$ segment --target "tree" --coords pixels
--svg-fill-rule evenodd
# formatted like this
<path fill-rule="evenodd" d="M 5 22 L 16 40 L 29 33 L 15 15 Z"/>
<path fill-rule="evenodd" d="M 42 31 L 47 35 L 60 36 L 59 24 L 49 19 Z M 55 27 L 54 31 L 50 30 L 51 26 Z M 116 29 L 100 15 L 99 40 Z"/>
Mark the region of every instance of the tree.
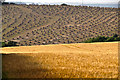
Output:
<path fill-rule="evenodd" d="M 17 42 L 11 41 L 9 41 L 7 45 L 8 46 L 17 46 Z"/>
<path fill-rule="evenodd" d="M 113 39 L 116 41 L 120 41 L 120 37 L 117 37 Z"/>
<path fill-rule="evenodd" d="M 11 2 L 9 3 L 14 5 L 16 3 Z"/>
<path fill-rule="evenodd" d="M 9 4 L 9 2 L 5 2 L 5 0 L 0 0 L 0 4 L 4 5 Z"/>
<path fill-rule="evenodd" d="M 0 42 L 0 47 L 5 47 L 5 42 Z"/>
<path fill-rule="evenodd" d="M 117 33 L 116 35 L 115 33 L 113 37 L 115 38 L 118 37 Z"/>
<path fill-rule="evenodd" d="M 68 5 L 64 3 L 62 4 L 60 5 L 62 6 L 66 6 Z"/>
<path fill-rule="evenodd" d="M 109 37 L 107 40 L 107 42 L 112 41 L 114 41 L 114 37 Z"/>
<path fill-rule="evenodd" d="M 1 47 L 5 47 L 6 46 L 4 41 L 3 43 L 2 41 L 2 45 L 0 45 Z"/>

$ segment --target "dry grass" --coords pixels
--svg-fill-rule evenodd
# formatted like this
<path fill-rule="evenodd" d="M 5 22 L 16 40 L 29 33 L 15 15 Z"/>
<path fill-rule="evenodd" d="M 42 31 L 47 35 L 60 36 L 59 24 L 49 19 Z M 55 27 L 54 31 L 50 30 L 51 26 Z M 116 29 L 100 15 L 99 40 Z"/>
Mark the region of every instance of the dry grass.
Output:
<path fill-rule="evenodd" d="M 89 43 L 71 44 L 66 44 L 52 45 L 30 46 L 14 47 L 6 48 L 2 48 L 3 58 L 3 70 L 7 75 L 8 78 L 117 78 L 118 74 L 118 42 L 115 42 L 111 43 Z M 12 54 L 7 54 L 10 53 Z"/>

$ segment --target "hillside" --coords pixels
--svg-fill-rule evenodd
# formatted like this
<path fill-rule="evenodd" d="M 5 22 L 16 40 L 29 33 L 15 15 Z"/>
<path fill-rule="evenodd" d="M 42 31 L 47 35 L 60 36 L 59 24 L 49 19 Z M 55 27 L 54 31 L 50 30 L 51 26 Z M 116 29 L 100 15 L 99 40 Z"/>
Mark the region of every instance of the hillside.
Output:
<path fill-rule="evenodd" d="M 78 43 L 87 40 L 87 39 L 99 36 L 113 36 L 114 34 L 118 34 L 118 19 L 117 8 L 102 8 L 96 7 L 76 6 L 69 6 L 51 5 L 3 5 L 3 7 L 2 14 L 3 12 L 2 19 L 2 23 L 3 27 L 2 32 L 2 37 L 3 41 L 9 41 L 13 40 L 18 42 L 18 45 L 36 45 L 51 44 L 74 43 Z"/>
<path fill-rule="evenodd" d="M 63 44 L 49 45 L 31 46 L 10 47 L 2 48 L 2 58 L 3 64 L 2 62 L 3 70 L 3 76 L 7 78 L 117 78 L 118 76 L 118 42 L 112 42 L 106 43 L 107 42 L 103 43 L 91 43 Z"/>

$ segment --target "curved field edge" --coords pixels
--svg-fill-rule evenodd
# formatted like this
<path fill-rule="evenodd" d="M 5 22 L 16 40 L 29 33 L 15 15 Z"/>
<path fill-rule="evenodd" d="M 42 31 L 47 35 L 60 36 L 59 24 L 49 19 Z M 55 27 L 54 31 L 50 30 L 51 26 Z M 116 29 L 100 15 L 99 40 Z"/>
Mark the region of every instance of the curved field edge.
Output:
<path fill-rule="evenodd" d="M 104 47 L 108 48 L 107 49 L 111 48 L 111 49 L 115 47 L 116 51 L 118 47 L 118 43 L 120 42 L 97 42 L 95 43 L 82 43 L 68 44 L 58 44 L 52 45 L 54 44 L 48 45 L 39 45 L 35 46 L 37 45 L 30 46 L 26 46 L 12 47 L 5 47 L 1 48 L 2 53 L 47 53 L 45 52 L 49 53 L 53 52 L 54 53 L 58 53 L 69 52 L 67 53 L 72 52 L 88 52 L 86 53 L 93 51 L 91 52 L 98 50 L 99 51 L 98 47 L 99 48 L 101 48 L 101 51 L 104 50 Z M 110 46 L 112 45 L 117 45 L 115 46 Z"/>
<path fill-rule="evenodd" d="M 2 49 L 5 50 L 12 54 L 3 54 L 3 72 L 7 72 L 7 77 L 10 78 L 117 78 L 118 76 L 118 42 L 114 42 L 110 43 L 88 43 L 72 44 L 68 44 L 50 45 L 32 46 L 25 47 L 25 46 L 20 47 L 4 48 Z M 22 54 L 18 53 L 20 54 L 16 53 L 20 50 L 23 51 Z M 26 51 L 27 49 L 33 51 L 33 52 L 28 51 L 26 55 Z M 36 51 L 42 51 L 37 53 L 36 52 Z"/>

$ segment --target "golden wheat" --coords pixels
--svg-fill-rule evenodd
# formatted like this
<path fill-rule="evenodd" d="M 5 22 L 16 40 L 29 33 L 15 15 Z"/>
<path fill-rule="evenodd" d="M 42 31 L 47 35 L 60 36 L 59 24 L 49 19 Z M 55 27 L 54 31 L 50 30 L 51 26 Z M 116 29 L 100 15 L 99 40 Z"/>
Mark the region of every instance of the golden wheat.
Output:
<path fill-rule="evenodd" d="M 117 78 L 118 74 L 118 42 L 114 42 L 112 43 L 88 43 L 72 44 L 68 44 L 50 45 L 32 46 L 11 47 L 7 48 L 2 48 L 3 58 L 3 72 L 6 73 L 7 77 L 10 78 Z"/>

